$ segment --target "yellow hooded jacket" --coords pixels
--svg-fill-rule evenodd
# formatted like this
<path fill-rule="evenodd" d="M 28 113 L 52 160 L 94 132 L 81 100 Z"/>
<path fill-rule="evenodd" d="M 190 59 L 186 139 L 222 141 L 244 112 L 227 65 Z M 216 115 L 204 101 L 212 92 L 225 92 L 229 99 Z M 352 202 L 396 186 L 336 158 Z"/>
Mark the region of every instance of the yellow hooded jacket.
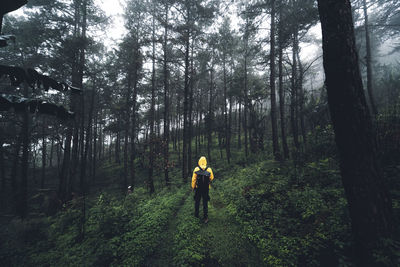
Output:
<path fill-rule="evenodd" d="M 198 164 L 198 166 L 194 169 L 192 179 L 192 185 L 191 183 L 192 189 L 195 189 L 196 186 L 197 176 L 196 172 L 200 170 L 201 167 L 204 171 L 207 167 L 207 161 L 205 157 L 203 156 L 199 159 Z M 214 175 L 212 170 L 210 167 L 206 170 L 209 172 L 210 172 L 210 180 L 211 182 L 214 178 Z M 200 165 L 200 169 L 199 167 Z"/>

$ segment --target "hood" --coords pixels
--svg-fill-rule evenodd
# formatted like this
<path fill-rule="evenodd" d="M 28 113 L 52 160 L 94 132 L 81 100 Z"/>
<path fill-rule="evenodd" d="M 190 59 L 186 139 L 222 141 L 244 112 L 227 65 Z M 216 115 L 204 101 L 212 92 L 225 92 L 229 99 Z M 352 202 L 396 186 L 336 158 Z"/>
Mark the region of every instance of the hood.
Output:
<path fill-rule="evenodd" d="M 203 170 L 207 167 L 207 161 L 205 157 L 203 156 L 199 159 L 198 164 Z"/>

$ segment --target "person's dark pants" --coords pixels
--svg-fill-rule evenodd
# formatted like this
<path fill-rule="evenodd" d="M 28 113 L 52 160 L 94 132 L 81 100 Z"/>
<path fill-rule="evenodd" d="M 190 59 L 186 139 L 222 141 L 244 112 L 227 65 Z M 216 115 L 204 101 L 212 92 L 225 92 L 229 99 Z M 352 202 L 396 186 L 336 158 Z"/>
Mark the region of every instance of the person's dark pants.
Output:
<path fill-rule="evenodd" d="M 194 201 L 195 199 L 195 216 L 198 217 L 199 217 L 199 211 L 200 199 L 203 199 L 203 215 L 204 219 L 208 218 L 208 206 L 209 196 L 209 192 L 208 187 L 206 190 L 202 190 L 196 189 L 195 192 Z"/>

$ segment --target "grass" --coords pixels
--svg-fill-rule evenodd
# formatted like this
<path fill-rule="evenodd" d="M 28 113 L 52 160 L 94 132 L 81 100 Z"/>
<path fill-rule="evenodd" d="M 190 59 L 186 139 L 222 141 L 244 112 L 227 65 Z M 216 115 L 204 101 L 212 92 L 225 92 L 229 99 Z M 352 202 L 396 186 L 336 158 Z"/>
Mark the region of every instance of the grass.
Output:
<path fill-rule="evenodd" d="M 94 187 L 88 198 L 85 222 L 85 234 L 82 238 L 82 200 L 74 200 L 55 216 L 39 218 L 24 221 L 14 220 L 9 224 L 1 226 L 0 239 L 5 241 L 0 244 L 0 261 L 8 266 L 52 265 L 71 266 L 329 266 L 334 265 L 351 266 L 351 238 L 348 212 L 336 160 L 330 156 L 311 158 L 281 163 L 275 162 L 267 152 L 245 158 L 243 152 L 233 150 L 232 163 L 227 165 L 225 158 L 220 158 L 219 149 L 214 146 L 212 159 L 209 163 L 216 175 L 210 191 L 209 223 L 205 224 L 194 216 L 194 202 L 189 179 L 183 184 L 179 166 L 171 169 L 170 175 L 173 186 L 169 188 L 164 185 L 163 174 L 159 169 L 154 171 L 156 194 L 150 195 L 143 183 L 147 178 L 147 168 L 137 171 L 137 183 L 133 194 L 127 196 L 121 186 L 121 174 L 122 166 L 114 163 L 104 163 L 98 173 L 98 187 Z M 319 153 L 326 151 L 326 144 L 318 144 Z M 177 160 L 178 155 L 172 151 L 171 160 Z M 393 179 L 398 177 L 393 173 Z"/>

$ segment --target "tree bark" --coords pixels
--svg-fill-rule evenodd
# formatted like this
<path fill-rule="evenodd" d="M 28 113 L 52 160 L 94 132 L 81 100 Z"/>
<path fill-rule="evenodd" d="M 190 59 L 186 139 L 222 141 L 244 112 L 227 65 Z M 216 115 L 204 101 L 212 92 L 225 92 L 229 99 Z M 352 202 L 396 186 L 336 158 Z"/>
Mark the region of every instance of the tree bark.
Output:
<path fill-rule="evenodd" d="M 185 35 L 185 62 L 184 85 L 184 97 L 183 120 L 183 138 L 182 161 L 182 175 L 183 183 L 186 184 L 187 180 L 187 154 L 188 132 L 188 122 L 189 88 L 189 65 L 190 41 L 189 30 L 186 30 Z M 190 16 L 189 7 L 187 7 L 187 19 Z"/>
<path fill-rule="evenodd" d="M 82 191 L 85 194 L 87 190 L 87 186 L 86 171 L 87 164 L 86 164 L 88 156 L 90 140 L 91 140 L 92 119 L 93 117 L 94 102 L 96 91 L 95 92 L 96 85 L 95 78 L 93 78 L 93 85 L 91 95 L 91 99 L 88 117 L 88 123 L 86 131 L 86 137 L 84 149 L 84 154 L 82 160 L 81 167 L 81 171 L 80 175 L 81 175 L 80 179 L 81 183 Z"/>
<path fill-rule="evenodd" d="M 303 86 L 304 75 L 304 71 L 303 66 L 300 59 L 299 51 L 297 51 L 297 56 L 299 69 L 298 86 L 298 109 L 299 113 L 298 116 L 300 120 L 300 128 L 303 139 L 303 147 L 306 145 L 307 141 L 307 132 L 305 126 L 304 110 L 305 100 L 305 92 Z"/>
<path fill-rule="evenodd" d="M 130 124 L 130 113 L 131 93 L 132 87 L 131 83 L 132 83 L 130 70 L 128 70 L 127 79 L 127 88 L 125 106 L 125 122 L 124 149 L 124 156 L 123 161 L 124 159 L 123 176 L 123 191 L 127 190 L 128 182 L 128 175 L 129 177 L 128 170 L 128 160 L 129 162 L 128 155 L 129 132 Z"/>
<path fill-rule="evenodd" d="M 80 118 L 81 122 L 80 137 L 80 148 L 81 152 L 80 163 L 80 168 L 81 166 L 79 180 L 80 188 L 79 190 L 83 196 L 86 194 L 86 188 L 85 173 L 86 167 L 87 147 L 85 150 L 85 119 L 84 115 L 85 111 L 85 103 L 84 94 L 82 94 L 81 99 L 81 109 Z M 86 46 L 87 38 L 86 40 L 87 22 L 87 0 L 83 0 L 82 5 L 82 23 L 81 27 L 82 31 L 80 36 L 84 42 L 80 48 L 79 61 L 79 88 L 83 89 L 83 80 L 84 72 L 86 61 Z M 83 221 L 85 217 L 85 213 L 83 213 Z M 82 235 L 84 232 L 82 229 Z"/>
<path fill-rule="evenodd" d="M 367 90 L 369 99 L 371 106 L 372 111 L 375 117 L 378 113 L 377 108 L 374 100 L 373 91 L 373 84 L 372 63 L 372 58 L 371 51 L 369 25 L 367 6 L 366 0 L 363 0 L 363 5 L 364 21 L 365 33 L 366 51 L 366 55 L 367 77 Z"/>
<path fill-rule="evenodd" d="M 23 118 L 21 131 L 22 143 L 22 147 L 21 170 L 21 177 L 19 189 L 19 194 L 17 204 L 17 213 L 21 218 L 25 219 L 27 215 L 27 211 L 28 201 L 27 203 L 28 196 L 28 192 L 27 188 L 28 184 L 28 177 L 29 157 L 30 135 L 30 117 L 27 106 L 22 114 Z M 25 91 L 25 97 L 29 97 L 28 92 L 28 85 L 24 83 Z"/>
<path fill-rule="evenodd" d="M 298 103 L 297 86 L 298 79 L 297 74 L 297 56 L 296 58 L 298 47 L 298 31 L 297 26 L 293 34 L 293 40 L 292 63 L 292 67 L 291 88 L 291 92 L 290 115 L 292 132 L 294 145 L 296 150 L 299 151 L 298 128 L 297 107 Z"/>
<path fill-rule="evenodd" d="M 42 190 L 44 187 L 45 180 L 46 164 L 46 143 L 45 126 L 45 119 L 43 119 L 42 124 L 42 168 L 41 185 Z"/>
<path fill-rule="evenodd" d="M 280 13 L 279 17 L 278 36 L 279 34 L 278 55 L 278 68 L 279 74 L 278 72 L 279 79 L 278 77 L 279 87 L 279 98 L 280 118 L 281 134 L 283 153 L 284 158 L 287 159 L 289 158 L 289 150 L 287 142 L 286 131 L 285 105 L 285 95 L 283 85 L 283 41 L 282 8 L 282 4 L 279 9 L 279 13 Z"/>
<path fill-rule="evenodd" d="M 226 56 L 226 49 L 224 48 L 222 61 L 223 65 L 223 80 L 224 100 L 224 104 L 223 108 L 224 118 L 224 126 L 226 142 L 225 145 L 227 160 L 229 164 L 230 162 L 230 157 L 229 142 L 228 138 L 229 136 L 228 113 L 227 102 L 228 98 L 227 93 L 227 85 Z"/>
<path fill-rule="evenodd" d="M 275 4 L 275 0 L 271 0 L 271 20 L 270 43 L 270 86 L 271 108 L 271 118 L 273 149 L 274 158 L 278 161 L 281 160 L 281 156 L 279 147 L 278 136 L 278 129 L 277 122 L 276 107 L 275 72 L 275 29 L 276 25 L 275 20 L 276 9 Z"/>
<path fill-rule="evenodd" d="M 169 133 L 170 129 L 169 122 L 169 97 L 168 64 L 168 18 L 169 6 L 167 2 L 165 5 L 165 20 L 164 35 L 163 52 L 164 60 L 163 64 L 164 80 L 164 177 L 166 186 L 170 186 L 169 175 Z"/>
<path fill-rule="evenodd" d="M 188 169 L 187 167 L 188 174 L 187 174 L 190 178 L 190 174 L 192 167 L 191 168 L 192 161 L 192 145 L 193 125 L 193 114 L 192 116 L 193 110 L 193 105 L 194 99 L 193 101 L 194 87 L 194 70 L 193 63 L 194 43 L 194 37 L 192 37 L 191 49 L 190 64 L 190 78 L 189 85 L 190 83 L 189 104 L 188 125 L 188 164 L 187 162 Z"/>
<path fill-rule="evenodd" d="M 70 99 L 71 103 L 71 109 L 76 115 L 73 122 L 71 131 L 67 131 L 66 139 L 72 138 L 72 152 L 71 159 L 67 159 L 71 161 L 73 168 L 70 168 L 70 162 L 65 162 L 66 166 L 68 166 L 68 170 L 64 168 L 64 171 L 68 172 L 68 175 L 62 175 L 67 179 L 66 184 L 65 190 L 62 194 L 64 198 L 63 201 L 66 201 L 74 190 L 75 184 L 75 178 L 79 163 L 79 126 L 82 118 L 82 99 L 77 100 L 77 96 L 71 95 Z M 72 65 L 71 74 L 72 85 L 79 88 L 82 88 L 84 63 L 84 48 L 79 46 L 74 48 L 73 54 L 73 58 L 74 64 Z M 74 19 L 74 32 L 73 34 L 74 38 L 81 38 L 86 31 L 86 26 L 82 27 L 83 25 L 80 21 L 80 6 L 78 2 L 74 1 L 75 8 Z M 80 30 L 82 30 L 82 34 L 81 36 Z M 67 136 L 72 134 L 72 137 Z"/>
<path fill-rule="evenodd" d="M 238 106 L 239 104 L 238 113 L 239 111 L 238 118 L 238 126 L 237 124 L 238 128 L 238 149 L 241 149 L 241 130 L 242 118 L 241 105 L 242 107 L 241 102 L 239 98 Z"/>
<path fill-rule="evenodd" d="M 138 41 L 136 35 L 135 52 L 134 62 L 133 81 L 133 85 L 132 108 L 132 115 L 131 138 L 131 147 L 130 170 L 131 186 L 134 187 L 136 174 L 135 164 L 136 152 L 136 148 L 135 143 L 137 134 L 136 132 L 137 122 L 137 118 L 136 113 L 137 107 L 138 83 L 139 72 L 141 64 L 141 60 L 140 49 Z"/>
<path fill-rule="evenodd" d="M 212 137 L 213 122 L 212 113 L 212 107 L 213 91 L 214 83 L 213 78 L 214 80 L 213 74 L 214 70 L 213 69 L 214 66 L 212 65 L 210 72 L 210 83 L 209 98 L 208 117 L 208 121 L 207 134 L 208 138 L 207 147 L 208 161 L 211 162 L 211 155 Z M 210 63 L 213 64 L 213 63 L 214 62 Z"/>
<path fill-rule="evenodd" d="M 229 156 L 228 163 L 230 163 L 231 153 L 231 138 L 232 132 L 231 134 L 232 128 L 232 114 L 233 96 L 231 95 L 230 94 L 229 99 L 228 124 L 226 144 L 227 150 L 227 159 Z M 230 88 L 232 88 L 231 86 Z"/>
<path fill-rule="evenodd" d="M 115 162 L 119 165 L 121 164 L 121 160 L 120 156 L 121 152 L 121 134 L 122 130 L 121 123 L 121 116 L 122 115 L 118 114 L 117 121 L 117 137 L 115 151 Z M 127 113 L 129 113 L 129 109 L 127 109 Z M 129 126 L 128 128 L 128 133 L 129 131 Z M 129 122 L 125 124 L 129 124 Z M 126 131 L 125 132 L 126 134 Z"/>
<path fill-rule="evenodd" d="M 148 171 L 148 184 L 151 195 L 154 191 L 153 175 L 154 161 L 154 148 L 155 136 L 154 132 L 155 114 L 155 15 L 153 12 L 152 24 L 152 67 L 151 90 L 151 98 L 150 121 L 150 136 L 149 141 L 150 151 L 149 149 L 150 154 L 149 159 L 150 157 L 150 165 Z"/>
<path fill-rule="evenodd" d="M 53 163 L 54 147 L 54 137 L 52 138 L 51 139 L 50 151 L 49 160 L 49 167 L 51 168 L 53 167 Z M 57 135 L 58 133 L 58 128 L 57 130 Z"/>
<path fill-rule="evenodd" d="M 391 201 L 378 161 L 374 129 L 364 94 L 355 43 L 354 30 L 350 4 L 349 0 L 318 0 L 318 6 L 322 28 L 323 42 L 323 56 L 329 107 L 335 133 L 335 138 L 340 156 L 340 166 L 343 184 L 348 202 L 358 262 L 359 266 L 371 266 L 377 264 L 373 255 L 373 251 L 377 246 L 381 238 L 391 238 L 393 233 L 393 221 Z"/>
<path fill-rule="evenodd" d="M 91 176 L 92 183 L 94 182 L 96 175 L 97 157 L 97 153 L 98 139 L 97 134 L 98 136 L 98 120 L 97 109 L 96 107 L 96 112 L 94 112 L 95 115 L 94 120 L 93 139 L 93 146 L 92 153 L 93 151 L 92 160 L 92 178 Z"/>
<path fill-rule="evenodd" d="M 245 45 L 244 66 L 244 108 L 243 121 L 244 135 L 245 155 L 247 161 L 248 153 L 248 133 L 247 120 L 248 100 L 248 72 L 247 68 L 248 60 L 248 29 L 247 29 L 249 22 L 248 23 L 248 18 L 246 16 L 246 20 L 245 41 Z"/>
<path fill-rule="evenodd" d="M 4 143 L 2 135 L 2 129 L 0 129 L 0 176 L 1 186 L 0 191 L 2 194 L 0 195 L 4 196 L 4 193 L 6 185 L 5 167 L 4 162 L 4 154 L 3 143 Z"/>

